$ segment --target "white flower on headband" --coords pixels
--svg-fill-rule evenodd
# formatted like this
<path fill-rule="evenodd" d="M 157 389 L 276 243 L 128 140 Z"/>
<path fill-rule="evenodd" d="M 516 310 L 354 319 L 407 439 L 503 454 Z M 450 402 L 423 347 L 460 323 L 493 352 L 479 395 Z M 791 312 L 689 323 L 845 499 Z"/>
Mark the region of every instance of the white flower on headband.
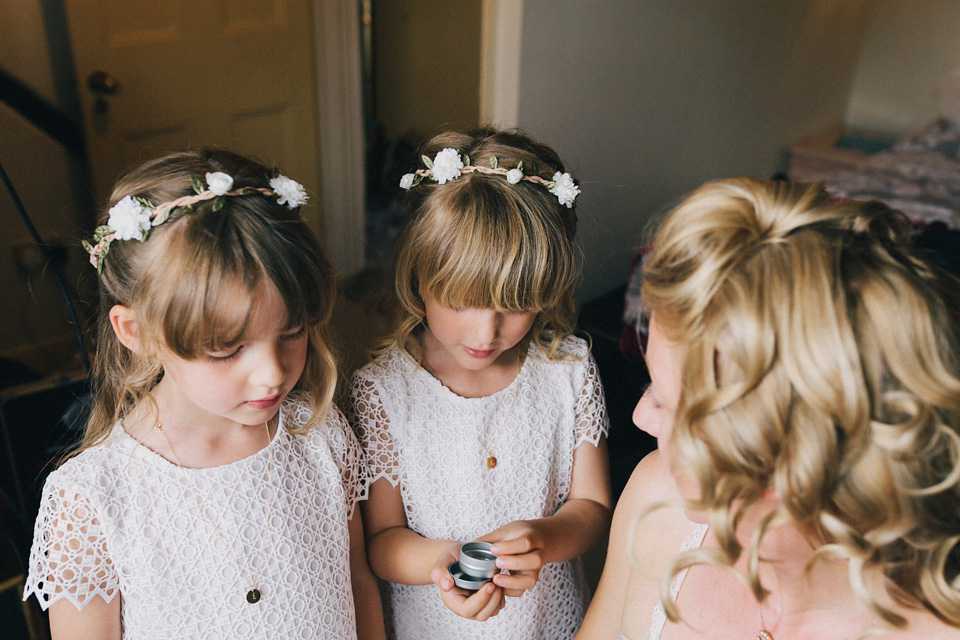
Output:
<path fill-rule="evenodd" d="M 553 177 L 554 186 L 548 191 L 557 196 L 560 204 L 565 205 L 571 209 L 576 198 L 580 194 L 580 190 L 574 182 L 569 173 L 564 173 L 556 172 Z"/>
<path fill-rule="evenodd" d="M 461 176 L 461 170 L 464 166 L 460 155 L 455 149 L 449 148 L 445 148 L 437 154 L 434 159 L 432 169 L 434 179 L 441 185 L 447 181 L 455 179 Z"/>
<path fill-rule="evenodd" d="M 523 179 L 524 175 L 520 169 L 515 168 L 510 170 L 506 173 L 506 177 L 507 181 L 511 184 L 517 184 Z"/>
<path fill-rule="evenodd" d="M 232 189 L 234 181 L 232 177 L 225 173 L 221 172 L 205 173 L 205 180 L 210 191 L 216 196 L 223 196 Z"/>
<path fill-rule="evenodd" d="M 151 227 L 151 210 L 132 197 L 128 195 L 110 208 L 107 226 L 114 231 L 114 240 L 128 240 L 132 239 L 143 240 Z"/>
<path fill-rule="evenodd" d="M 289 209 L 293 209 L 307 203 L 308 197 L 302 185 L 286 176 L 281 175 L 270 180 L 270 186 L 278 197 L 278 204 L 286 204 Z"/>
<path fill-rule="evenodd" d="M 409 190 L 413 185 L 415 177 L 414 173 L 407 173 L 402 176 L 400 182 L 400 188 L 405 190 Z"/>

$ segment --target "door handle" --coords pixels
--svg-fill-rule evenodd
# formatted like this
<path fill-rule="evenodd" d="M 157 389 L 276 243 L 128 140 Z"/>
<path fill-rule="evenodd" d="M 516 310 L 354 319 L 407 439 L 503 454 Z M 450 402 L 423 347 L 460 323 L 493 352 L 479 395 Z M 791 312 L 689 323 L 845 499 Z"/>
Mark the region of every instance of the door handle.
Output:
<path fill-rule="evenodd" d="M 87 86 L 91 91 L 99 96 L 109 96 L 114 94 L 119 90 L 119 85 L 116 79 L 106 72 L 101 70 L 97 70 L 92 72 L 88 77 L 87 82 Z"/>

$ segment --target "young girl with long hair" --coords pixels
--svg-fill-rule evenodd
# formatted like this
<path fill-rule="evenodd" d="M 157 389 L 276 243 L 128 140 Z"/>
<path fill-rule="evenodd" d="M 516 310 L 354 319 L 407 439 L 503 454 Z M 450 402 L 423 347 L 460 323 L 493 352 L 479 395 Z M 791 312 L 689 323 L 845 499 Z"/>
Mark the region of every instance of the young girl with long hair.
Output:
<path fill-rule="evenodd" d="M 383 637 L 379 598 L 365 557 L 361 520 L 355 504 L 366 496 L 367 483 L 361 447 L 332 402 L 337 372 L 327 333 L 335 292 L 334 273 L 299 211 L 306 198 L 301 186 L 278 172 L 225 150 L 174 153 L 143 165 L 118 181 L 110 200 L 109 217 L 86 246 L 99 275 L 101 313 L 94 376 L 94 407 L 81 445 L 45 482 L 24 597 L 34 593 L 49 613 L 54 638 L 151 638 L 356 637 Z"/>
<path fill-rule="evenodd" d="M 553 150 L 518 133 L 483 129 L 466 134 L 446 133 L 427 141 L 422 149 L 423 165 L 400 181 L 409 191 L 395 262 L 394 289 L 399 312 L 383 353 L 354 376 L 351 395 L 354 424 L 368 453 L 373 485 L 364 509 L 371 566 L 378 576 L 389 582 L 388 623 L 398 638 L 570 638 L 584 614 L 585 581 L 577 557 L 604 538 L 611 504 L 605 444 L 607 417 L 598 371 L 584 340 L 571 336 L 579 264 L 574 243 L 576 185 Z M 501 573 L 474 593 L 456 587 L 449 570 L 462 543 L 477 539 L 491 543 Z M 506 596 L 516 596 L 501 612 Z"/>

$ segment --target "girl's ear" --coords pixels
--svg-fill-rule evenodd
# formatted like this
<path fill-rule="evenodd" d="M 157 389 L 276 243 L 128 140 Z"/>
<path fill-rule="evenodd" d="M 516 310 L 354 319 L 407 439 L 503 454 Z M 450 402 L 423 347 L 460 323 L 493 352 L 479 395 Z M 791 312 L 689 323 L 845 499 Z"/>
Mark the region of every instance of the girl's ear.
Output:
<path fill-rule="evenodd" d="M 109 318 L 113 329 L 119 341 L 126 347 L 135 353 L 139 353 L 141 345 L 140 342 L 139 329 L 134 310 L 132 308 L 120 305 L 114 305 L 109 312 Z"/>

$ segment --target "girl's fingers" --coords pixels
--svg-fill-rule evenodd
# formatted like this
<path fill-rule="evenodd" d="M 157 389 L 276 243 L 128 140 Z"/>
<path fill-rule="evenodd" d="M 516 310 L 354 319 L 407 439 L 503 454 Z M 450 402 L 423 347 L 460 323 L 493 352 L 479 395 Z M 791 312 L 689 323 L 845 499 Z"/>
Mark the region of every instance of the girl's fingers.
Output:
<path fill-rule="evenodd" d="M 479 620 L 478 616 L 490 602 L 494 595 L 498 595 L 500 591 L 494 584 L 488 583 L 475 592 L 467 591 L 457 587 L 447 592 L 442 592 L 442 598 L 447 607 L 462 617 Z"/>
<path fill-rule="evenodd" d="M 496 554 L 505 556 L 510 555 L 525 554 L 533 550 L 534 546 L 532 540 L 527 536 L 522 536 L 515 538 L 497 540 L 492 546 L 491 551 Z"/>
<path fill-rule="evenodd" d="M 495 575 L 493 580 L 496 585 L 504 589 L 507 595 L 514 595 L 513 591 L 517 591 L 521 592 L 533 588 L 537 581 L 537 574 L 533 573 L 523 572 L 522 573 L 500 574 Z"/>
<path fill-rule="evenodd" d="M 516 555 L 502 555 L 498 557 L 496 564 L 497 568 L 503 570 L 508 570 L 512 572 L 527 571 L 537 571 L 542 568 L 543 562 L 540 551 L 538 550 L 533 552 Z"/>
<path fill-rule="evenodd" d="M 453 580 L 447 569 L 443 567 L 437 566 L 431 571 L 431 577 L 432 581 L 445 591 L 450 591 L 454 586 Z"/>
<path fill-rule="evenodd" d="M 495 589 L 488 602 L 481 610 L 476 617 L 477 620 L 486 620 L 498 614 L 503 607 L 505 602 L 502 590 L 498 589 Z"/>

